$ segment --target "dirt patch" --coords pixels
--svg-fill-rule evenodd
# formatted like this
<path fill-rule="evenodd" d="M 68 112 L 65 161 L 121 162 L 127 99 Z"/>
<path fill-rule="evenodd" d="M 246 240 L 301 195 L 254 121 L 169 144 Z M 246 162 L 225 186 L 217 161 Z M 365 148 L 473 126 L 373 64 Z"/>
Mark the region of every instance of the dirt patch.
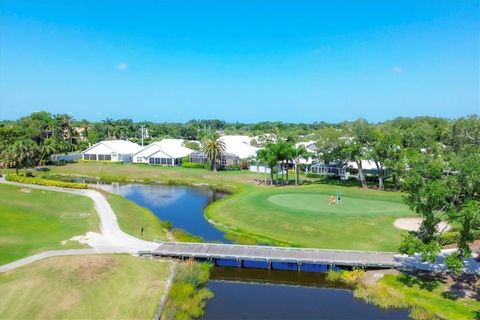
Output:
<path fill-rule="evenodd" d="M 399 218 L 394 221 L 394 226 L 399 229 L 411 231 L 418 231 L 423 220 L 422 218 Z M 437 228 L 439 232 L 443 231 L 443 232 L 447 231 L 451 229 L 451 225 L 443 221 L 438 224 Z"/>
<path fill-rule="evenodd" d="M 23 188 L 19 189 L 19 192 L 27 193 L 31 193 L 33 191 L 31 189 L 27 188 Z"/>
<path fill-rule="evenodd" d="M 386 274 L 391 274 L 398 275 L 400 272 L 397 270 L 391 269 L 388 269 L 384 270 L 374 270 L 366 271 L 364 275 L 359 279 L 359 282 L 365 285 L 372 285 L 374 284 L 382 278 Z"/>
<path fill-rule="evenodd" d="M 88 256 L 83 259 L 77 262 L 75 270 L 81 280 L 86 283 L 91 283 L 103 279 L 112 270 L 116 267 L 117 263 L 115 259 L 111 257 L 93 256 Z"/>

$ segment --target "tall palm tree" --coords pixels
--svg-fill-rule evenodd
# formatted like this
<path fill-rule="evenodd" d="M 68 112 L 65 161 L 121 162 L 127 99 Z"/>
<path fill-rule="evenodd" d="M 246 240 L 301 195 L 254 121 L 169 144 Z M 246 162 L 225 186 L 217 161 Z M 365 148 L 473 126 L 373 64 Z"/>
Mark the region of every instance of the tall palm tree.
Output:
<path fill-rule="evenodd" d="M 271 143 L 267 143 L 264 148 L 257 151 L 257 160 L 266 163 L 266 164 L 270 169 L 271 181 L 271 185 L 273 185 L 274 177 L 274 169 L 276 166 L 278 162 L 278 149 L 277 144 Z M 276 184 L 278 184 L 278 171 L 277 174 Z"/>
<path fill-rule="evenodd" d="M 82 119 L 80 123 L 80 128 L 83 129 L 83 134 L 84 140 L 89 141 L 89 136 L 88 136 L 90 125 L 90 124 L 87 119 Z"/>
<path fill-rule="evenodd" d="M 298 185 L 299 183 L 299 168 L 300 160 L 303 159 L 307 159 L 311 155 L 310 154 L 307 150 L 304 145 L 300 145 L 297 147 L 292 149 L 292 157 L 294 162 L 295 168 L 295 184 Z"/>
<path fill-rule="evenodd" d="M 107 132 L 107 139 L 111 138 L 110 137 L 111 132 L 113 125 L 113 119 L 109 118 L 104 119 L 106 120 L 102 120 L 103 125 L 105 128 Z"/>
<path fill-rule="evenodd" d="M 204 143 L 203 151 L 205 152 L 206 156 L 212 167 L 212 169 L 215 173 L 217 170 L 217 163 L 220 162 L 222 154 L 224 153 L 226 149 L 225 144 L 224 142 L 218 139 L 218 134 L 212 134 Z"/>

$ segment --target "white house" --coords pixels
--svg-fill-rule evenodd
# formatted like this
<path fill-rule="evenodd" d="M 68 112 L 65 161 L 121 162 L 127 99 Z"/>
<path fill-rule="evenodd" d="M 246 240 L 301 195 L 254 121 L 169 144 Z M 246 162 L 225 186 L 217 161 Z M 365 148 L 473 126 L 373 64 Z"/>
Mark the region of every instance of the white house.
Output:
<path fill-rule="evenodd" d="M 92 146 L 86 150 L 82 152 L 82 159 L 85 160 L 102 161 L 123 162 L 127 163 L 132 161 L 132 155 L 142 149 L 142 147 L 135 143 L 129 141 L 123 140 L 112 140 L 110 141 L 102 141 Z"/>
<path fill-rule="evenodd" d="M 133 155 L 133 163 L 143 163 L 153 165 L 162 165 L 173 166 L 181 164 L 181 159 L 190 155 L 194 150 L 188 148 L 183 146 L 184 139 L 163 139 L 163 140 L 156 142 L 150 144 L 134 154 Z"/>
<path fill-rule="evenodd" d="M 247 136 L 237 135 L 227 135 L 219 138 L 225 144 L 226 152 L 237 156 L 241 159 L 246 159 L 250 157 L 255 157 L 258 149 L 250 144 L 252 138 Z"/>
<path fill-rule="evenodd" d="M 300 142 L 295 144 L 296 149 L 297 148 L 303 145 L 305 148 L 313 157 L 308 157 L 308 159 L 301 158 L 299 162 L 302 164 L 306 164 L 309 165 L 313 163 L 313 162 L 317 160 L 316 153 L 317 149 L 315 144 L 317 143 L 314 141 L 307 141 L 305 142 Z"/>

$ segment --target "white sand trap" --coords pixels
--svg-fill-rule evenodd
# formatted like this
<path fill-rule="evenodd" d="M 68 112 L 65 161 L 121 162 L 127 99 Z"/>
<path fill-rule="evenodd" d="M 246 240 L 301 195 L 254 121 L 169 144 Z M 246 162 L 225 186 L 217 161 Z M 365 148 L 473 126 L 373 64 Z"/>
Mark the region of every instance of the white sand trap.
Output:
<path fill-rule="evenodd" d="M 31 189 L 26 188 L 22 188 L 18 191 L 25 193 L 31 193 Z"/>
<path fill-rule="evenodd" d="M 422 218 L 399 218 L 395 220 L 394 225 L 397 228 L 410 231 L 418 231 L 423 220 Z M 451 225 L 443 221 L 442 221 L 438 224 L 437 229 L 439 231 L 447 231 L 451 229 Z"/>

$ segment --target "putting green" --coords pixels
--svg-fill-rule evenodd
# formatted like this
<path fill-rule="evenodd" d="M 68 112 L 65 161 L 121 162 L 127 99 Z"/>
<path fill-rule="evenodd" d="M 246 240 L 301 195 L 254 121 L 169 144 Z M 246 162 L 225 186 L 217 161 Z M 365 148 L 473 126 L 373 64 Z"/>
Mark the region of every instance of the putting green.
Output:
<path fill-rule="evenodd" d="M 329 213 L 345 215 L 367 215 L 386 214 L 390 213 L 394 214 L 407 209 L 405 204 L 388 201 L 365 199 L 346 197 L 342 197 L 342 204 L 329 205 L 329 195 L 323 194 L 313 194 L 288 193 L 269 196 L 268 201 L 280 207 L 301 211 L 308 211 L 314 213 L 328 214 Z"/>
<path fill-rule="evenodd" d="M 401 193 L 372 190 L 363 190 L 359 188 L 325 185 L 308 185 L 308 186 L 273 188 L 249 187 L 234 195 L 213 203 L 206 210 L 206 217 L 217 223 L 233 227 L 223 230 L 235 236 L 253 238 L 259 242 L 280 245 L 337 249 L 369 250 L 384 251 L 396 251 L 401 240 L 401 235 L 406 232 L 395 227 L 394 222 L 396 218 L 416 216 L 404 203 Z M 343 192 L 342 204 L 329 205 L 329 197 L 337 192 Z"/>

